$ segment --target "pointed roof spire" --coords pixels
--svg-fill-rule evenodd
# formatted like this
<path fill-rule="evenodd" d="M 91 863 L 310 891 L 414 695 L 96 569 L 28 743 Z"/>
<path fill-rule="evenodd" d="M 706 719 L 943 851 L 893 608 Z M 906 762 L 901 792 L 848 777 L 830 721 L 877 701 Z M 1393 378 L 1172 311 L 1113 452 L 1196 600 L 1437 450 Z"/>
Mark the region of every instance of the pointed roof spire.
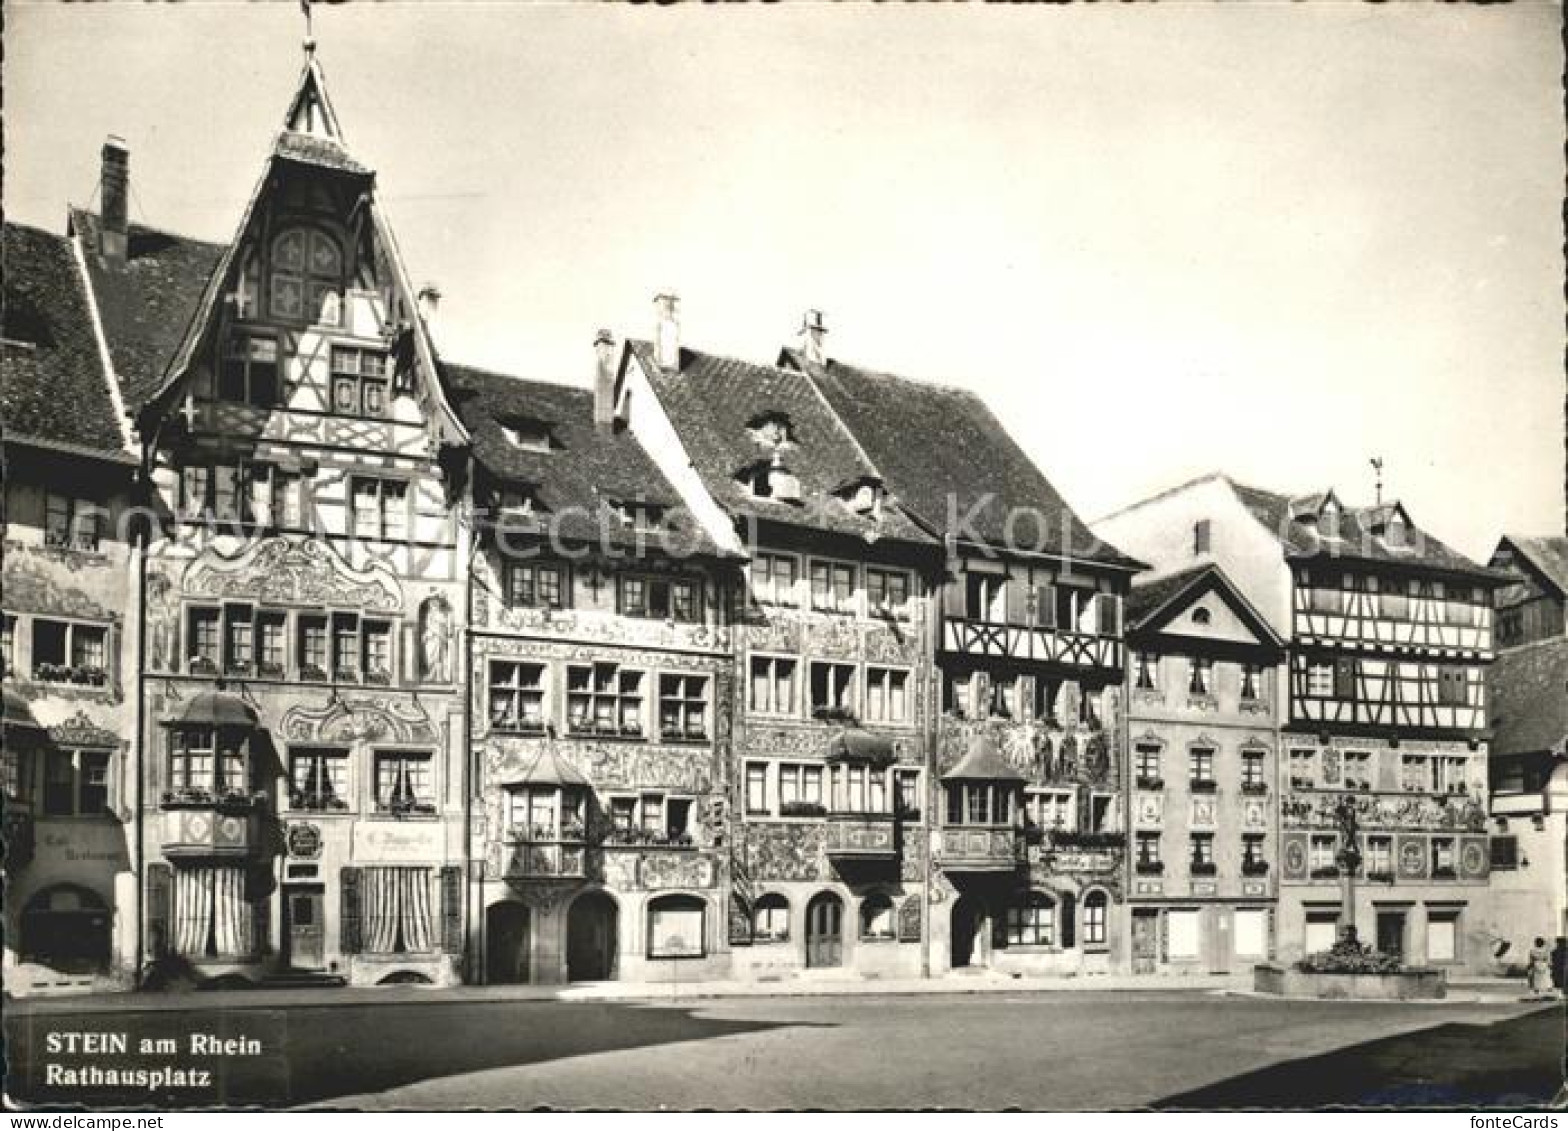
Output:
<path fill-rule="evenodd" d="M 298 87 L 286 113 L 284 126 L 286 130 L 329 140 L 345 144 L 336 113 L 327 94 L 323 73 L 316 57 L 314 40 L 308 37 L 305 42 L 305 61 Z"/>

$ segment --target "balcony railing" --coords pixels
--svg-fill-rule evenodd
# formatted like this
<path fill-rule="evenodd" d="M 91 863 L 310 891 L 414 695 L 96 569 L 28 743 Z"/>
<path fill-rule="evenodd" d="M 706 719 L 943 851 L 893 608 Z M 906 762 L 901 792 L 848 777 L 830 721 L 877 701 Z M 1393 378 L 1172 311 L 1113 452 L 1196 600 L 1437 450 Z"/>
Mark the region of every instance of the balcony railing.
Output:
<path fill-rule="evenodd" d="M 895 817 L 889 813 L 835 812 L 829 814 L 826 830 L 826 851 L 830 857 L 845 860 L 893 860 L 898 852 Z"/>
<path fill-rule="evenodd" d="M 937 855 L 945 870 L 973 872 L 1004 872 L 1014 870 L 1025 861 L 1023 830 L 1010 826 L 949 826 L 938 830 Z"/>

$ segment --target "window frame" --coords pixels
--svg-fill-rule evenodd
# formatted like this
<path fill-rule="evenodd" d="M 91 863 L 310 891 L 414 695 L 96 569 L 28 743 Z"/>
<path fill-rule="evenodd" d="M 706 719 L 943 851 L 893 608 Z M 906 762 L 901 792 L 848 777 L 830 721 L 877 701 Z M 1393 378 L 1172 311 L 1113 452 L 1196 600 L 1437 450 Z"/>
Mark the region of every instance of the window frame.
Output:
<path fill-rule="evenodd" d="M 869 664 L 864 669 L 863 721 L 883 725 L 908 725 L 911 720 L 911 686 L 914 674 L 910 668 L 895 665 Z M 872 708 L 878 678 L 886 685 L 882 692 L 883 711 L 880 716 L 873 713 Z M 892 709 L 896 697 L 902 708 L 896 712 Z"/>
<path fill-rule="evenodd" d="M 439 819 L 440 787 L 437 760 L 433 748 L 390 746 L 372 748 L 370 761 L 371 781 L 371 810 L 376 817 L 415 818 Z M 427 794 L 412 793 L 405 809 L 394 800 L 397 788 L 397 778 L 393 780 L 392 793 L 384 800 L 382 795 L 383 767 L 390 763 L 403 763 L 423 766 L 424 774 L 406 777 L 412 791 L 416 789 L 419 776 L 427 783 Z"/>
<path fill-rule="evenodd" d="M 278 335 L 264 330 L 243 328 L 234 330 L 225 338 L 217 369 L 213 376 L 213 400 L 228 404 L 238 404 L 265 409 L 279 408 L 283 405 L 284 352 Z M 257 397 L 256 370 L 270 365 L 271 373 L 270 397 Z M 236 397 L 228 387 L 231 367 L 237 364 L 239 368 L 240 395 Z M 272 355 L 270 363 L 256 355 L 257 346 L 270 347 Z"/>
<path fill-rule="evenodd" d="M 649 736 L 648 710 L 650 703 L 651 670 L 608 660 L 594 660 L 587 663 L 568 663 L 565 667 L 566 732 L 574 737 L 595 736 L 600 738 L 645 739 Z M 606 729 L 600 717 L 600 701 L 610 702 L 614 730 Z M 635 729 L 630 729 L 626 721 L 626 705 L 635 702 Z M 588 684 L 574 686 L 575 675 L 588 672 Z M 601 673 L 609 673 L 612 687 L 601 687 Z M 578 702 L 586 702 L 587 714 L 580 717 L 576 710 Z M 635 685 L 629 690 L 622 677 L 632 677 Z"/>
<path fill-rule="evenodd" d="M 810 611 L 841 616 L 857 616 L 861 610 L 861 571 L 858 563 L 837 559 L 813 556 L 808 560 L 807 575 Z M 841 575 L 847 573 L 848 594 L 840 593 Z M 818 568 L 825 570 L 825 585 L 820 591 L 818 584 Z"/>
<path fill-rule="evenodd" d="M 562 610 L 572 607 L 570 566 L 566 563 L 551 561 L 522 561 L 508 559 L 503 562 L 502 576 L 503 600 L 508 609 L 524 608 Z M 554 600 L 545 597 L 544 579 L 547 575 L 553 577 Z M 530 596 L 527 600 L 520 599 L 520 591 L 526 587 Z"/>
<path fill-rule="evenodd" d="M 410 480 L 395 476 L 352 474 L 348 476 L 349 494 L 347 501 L 348 519 L 348 532 L 351 537 L 368 541 L 408 542 L 413 528 L 413 507 L 415 492 Z M 373 529 L 367 530 L 362 527 L 364 520 L 360 504 L 361 490 L 365 486 L 373 486 L 375 503 Z M 390 491 L 402 495 L 396 509 L 388 507 Z"/>

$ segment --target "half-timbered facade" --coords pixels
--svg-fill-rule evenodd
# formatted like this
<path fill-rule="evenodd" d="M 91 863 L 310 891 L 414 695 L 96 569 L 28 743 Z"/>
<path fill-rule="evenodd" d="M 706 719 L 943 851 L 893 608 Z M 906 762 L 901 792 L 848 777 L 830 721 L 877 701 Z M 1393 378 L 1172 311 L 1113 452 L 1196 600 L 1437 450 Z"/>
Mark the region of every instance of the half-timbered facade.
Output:
<path fill-rule="evenodd" d="M 463 821 L 466 810 L 461 645 L 466 599 L 466 536 L 462 508 L 465 432 L 443 395 L 423 321 L 376 201 L 375 174 L 350 155 L 315 61 L 309 54 L 297 90 L 231 243 L 210 246 L 142 229 L 117 251 L 106 238 L 106 217 L 73 213 L 72 230 L 109 251 L 88 257 L 89 271 L 126 409 L 139 433 L 152 520 L 141 586 L 145 596 L 139 776 L 144 898 L 141 953 L 164 974 L 335 982 L 458 981 L 464 940 Z"/>
<path fill-rule="evenodd" d="M 807 316 L 799 347 L 783 350 L 779 363 L 806 375 L 886 478 L 887 489 L 916 524 L 945 548 L 932 636 L 937 691 L 928 806 L 933 813 L 929 966 L 935 972 L 980 968 L 1031 974 L 1102 972 L 1121 967 L 1125 830 L 1119 753 L 1125 737 L 1123 602 L 1137 562 L 1096 540 L 979 398 L 956 388 L 891 376 L 825 357 L 820 315 Z"/>
<path fill-rule="evenodd" d="M 1133 973 L 1231 973 L 1273 957 L 1278 859 L 1277 751 L 1283 641 L 1212 562 L 1134 584 L 1128 607 L 1128 761 L 1125 770 L 1130 802 L 1130 965 Z"/>
<path fill-rule="evenodd" d="M 3 764 L 5 859 L 4 982 L 7 995 L 128 985 L 136 969 L 136 854 L 131 821 L 136 800 L 132 736 L 135 729 L 138 631 L 134 583 L 135 546 L 130 518 L 137 462 L 121 419 L 91 312 L 79 242 L 9 223 L 4 228 L 3 378 L 0 389 L 4 420 L 4 568 L 0 586 L 0 659 L 4 673 Z M 110 200 L 122 186 L 123 150 L 115 143 L 105 147 Z"/>
<path fill-rule="evenodd" d="M 1343 928 L 1354 925 L 1361 940 L 1418 962 L 1472 969 L 1488 969 L 1496 918 L 1486 898 L 1488 871 L 1485 668 L 1492 658 L 1492 590 L 1498 578 L 1416 526 L 1398 503 L 1360 509 L 1342 504 L 1333 491 L 1293 497 L 1210 476 L 1129 507 L 1099 523 L 1096 529 L 1168 569 L 1215 561 L 1289 644 L 1280 772 L 1279 957 L 1288 960 L 1329 947 Z M 1346 847 L 1357 849 L 1357 860 L 1346 864 Z"/>
<path fill-rule="evenodd" d="M 733 566 L 683 510 L 680 499 L 607 402 L 585 391 L 448 365 L 454 396 L 474 438 L 479 539 L 472 567 L 469 706 L 475 775 L 470 836 L 483 931 L 476 931 L 475 981 L 549 983 L 586 980 L 687 981 L 727 976 L 729 730 L 735 695 L 729 624 Z M 598 344 L 605 366 L 614 362 L 607 336 Z"/>

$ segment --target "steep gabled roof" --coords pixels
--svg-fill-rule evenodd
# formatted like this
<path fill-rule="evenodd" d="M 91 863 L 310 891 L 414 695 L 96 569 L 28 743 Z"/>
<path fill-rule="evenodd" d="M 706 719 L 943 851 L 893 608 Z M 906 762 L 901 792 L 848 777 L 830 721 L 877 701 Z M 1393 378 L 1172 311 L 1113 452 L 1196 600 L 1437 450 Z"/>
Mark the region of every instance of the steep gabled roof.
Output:
<path fill-rule="evenodd" d="M 971 532 L 993 547 L 1006 549 L 1011 539 L 1021 548 L 1131 569 L 1146 567 L 1095 537 L 980 398 L 961 388 L 904 378 L 830 360 L 820 364 L 809 362 L 799 350 L 785 349 L 780 362 L 806 373 L 886 477 L 889 487 L 924 528 L 940 537 L 950 533 L 969 541 Z"/>
<path fill-rule="evenodd" d="M 866 481 L 885 482 L 881 473 L 803 373 L 682 348 L 678 371 L 662 370 L 649 343 L 631 340 L 627 346 L 645 373 L 711 497 L 728 515 L 814 530 L 932 545 L 935 541 L 902 511 L 895 486 L 891 503 L 882 507 L 880 519 L 854 512 L 839 495 L 847 486 Z M 752 427 L 770 417 L 787 419 L 794 440 L 781 454 L 801 484 L 800 504 L 755 497 L 736 476 L 772 455 L 772 449 L 756 440 Z"/>
<path fill-rule="evenodd" d="M 70 239 L 30 227 L 6 222 L 3 229 L 4 319 L 3 369 L 0 373 L 0 417 L 7 439 L 126 462 L 133 461 L 106 372 L 79 266 Z"/>
<path fill-rule="evenodd" d="M 1487 672 L 1489 716 L 1494 732 L 1489 748 L 1494 756 L 1535 753 L 1557 749 L 1568 740 L 1568 638 L 1555 638 L 1500 652 Z"/>
<path fill-rule="evenodd" d="M 1568 537 L 1543 537 L 1516 535 L 1504 535 L 1493 558 L 1494 566 L 1505 548 L 1510 547 L 1535 571 L 1541 580 L 1554 589 L 1559 596 L 1568 595 Z"/>
<path fill-rule="evenodd" d="M 109 267 L 99 254 L 100 218 L 95 213 L 73 208 L 70 212 L 70 230 L 80 241 L 99 315 L 127 414 L 134 417 L 152 399 L 187 332 L 209 281 L 224 252 L 224 246 L 133 224 L 129 227 L 127 261 L 123 267 Z"/>
<path fill-rule="evenodd" d="M 1156 632 L 1178 618 L 1184 610 L 1208 594 L 1216 594 L 1231 608 L 1262 645 L 1284 648 L 1284 642 L 1217 564 L 1207 563 L 1147 581 L 1135 580 L 1126 603 L 1127 635 L 1131 637 Z"/>
<path fill-rule="evenodd" d="M 593 393 L 586 389 L 513 377 L 481 369 L 442 362 L 442 366 L 454 406 L 472 438 L 474 458 L 491 477 L 503 484 L 526 486 L 546 510 L 540 518 L 546 532 L 552 520 L 563 539 L 594 543 L 607 538 L 614 544 L 631 544 L 636 538 L 609 513 L 612 503 L 645 502 L 666 509 L 667 522 L 674 530 L 669 545 L 708 555 L 721 553 L 681 504 L 681 498 L 634 435 L 627 431 L 602 432 L 593 425 Z M 551 450 L 539 451 L 518 445 L 506 432 L 523 422 L 542 427 L 549 437 Z M 659 542 L 644 536 L 644 541 L 657 549 Z"/>
<path fill-rule="evenodd" d="M 1322 504 L 1332 493 L 1293 497 L 1265 489 L 1244 485 L 1226 478 L 1238 499 L 1268 533 L 1279 541 L 1288 559 L 1307 559 L 1325 557 L 1438 571 L 1462 576 L 1484 584 L 1496 584 L 1504 580 L 1503 575 L 1483 567 L 1411 523 L 1401 542 L 1394 542 L 1372 532 L 1377 508 L 1355 508 L 1340 504 L 1337 540 L 1323 536 L 1316 524 L 1300 520 L 1321 513 Z"/>

